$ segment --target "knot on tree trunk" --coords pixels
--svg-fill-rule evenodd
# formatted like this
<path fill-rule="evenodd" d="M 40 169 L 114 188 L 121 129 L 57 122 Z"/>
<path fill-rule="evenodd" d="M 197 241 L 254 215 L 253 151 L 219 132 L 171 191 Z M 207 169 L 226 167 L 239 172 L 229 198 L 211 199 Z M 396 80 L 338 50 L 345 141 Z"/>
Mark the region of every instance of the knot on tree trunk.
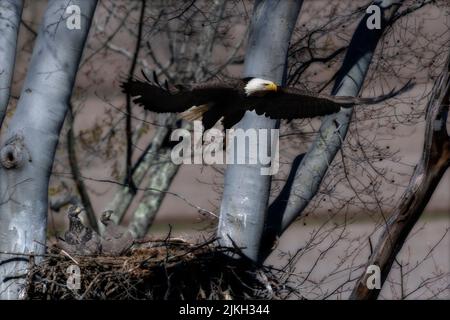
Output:
<path fill-rule="evenodd" d="M 27 151 L 26 153 L 25 147 L 23 143 L 23 137 L 18 137 L 16 136 L 11 139 L 1 148 L 0 153 L 0 163 L 5 169 L 9 169 L 18 168 L 22 166 L 26 160 L 27 156 Z"/>

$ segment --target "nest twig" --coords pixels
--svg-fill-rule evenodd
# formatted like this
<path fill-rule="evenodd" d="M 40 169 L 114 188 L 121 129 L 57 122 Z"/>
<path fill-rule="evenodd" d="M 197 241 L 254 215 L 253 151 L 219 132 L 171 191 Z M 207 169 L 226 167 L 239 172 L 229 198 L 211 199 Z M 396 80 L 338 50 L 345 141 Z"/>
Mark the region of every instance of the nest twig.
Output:
<path fill-rule="evenodd" d="M 256 266 L 246 259 L 235 258 L 240 255 L 236 249 L 220 247 L 214 239 L 194 245 L 178 240 L 165 239 L 158 241 L 151 241 L 131 250 L 124 256 L 79 256 L 69 257 L 59 252 L 48 255 L 41 263 L 32 265 L 27 282 L 27 299 L 34 299 L 192 299 L 281 299 L 286 288 L 279 284 L 275 275 L 269 268 Z M 80 285 L 78 289 L 70 289 L 67 283 L 69 276 L 66 269 L 75 264 L 74 258 L 80 271 Z M 49 252 L 56 251 L 53 247 Z"/>

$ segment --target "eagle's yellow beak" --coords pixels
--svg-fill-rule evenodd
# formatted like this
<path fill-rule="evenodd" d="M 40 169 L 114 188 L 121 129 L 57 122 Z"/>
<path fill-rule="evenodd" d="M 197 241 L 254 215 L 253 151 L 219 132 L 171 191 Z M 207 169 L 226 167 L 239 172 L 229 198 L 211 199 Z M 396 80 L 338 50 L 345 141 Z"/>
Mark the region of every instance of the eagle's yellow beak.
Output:
<path fill-rule="evenodd" d="M 277 91 L 277 85 L 274 83 L 272 82 L 266 85 L 266 89 L 269 91 Z"/>

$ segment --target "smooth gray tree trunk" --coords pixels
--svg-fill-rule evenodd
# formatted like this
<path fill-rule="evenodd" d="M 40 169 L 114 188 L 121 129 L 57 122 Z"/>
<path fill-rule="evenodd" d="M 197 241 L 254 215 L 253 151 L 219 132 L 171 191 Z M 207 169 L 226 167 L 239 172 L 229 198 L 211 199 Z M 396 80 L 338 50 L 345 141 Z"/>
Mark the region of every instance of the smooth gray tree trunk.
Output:
<path fill-rule="evenodd" d="M 347 108 L 338 113 L 324 117 L 317 137 L 300 163 L 292 168 L 295 172 L 294 179 L 288 182 L 290 186 L 285 186 L 284 193 L 273 202 L 269 209 L 268 216 L 268 231 L 267 236 L 270 240 L 265 239 L 262 256 L 263 260 L 269 253 L 275 237 L 281 235 L 302 212 L 317 193 L 330 164 L 340 149 L 348 130 L 354 108 Z M 386 0 L 382 1 L 374 1 L 373 4 L 378 4 L 381 9 L 381 29 L 368 29 L 367 20 L 373 14 L 366 14 L 359 24 L 352 38 L 341 68 L 338 73 L 332 92 L 335 96 L 358 96 L 378 43 L 390 19 L 395 15 L 404 0 Z"/>
<path fill-rule="evenodd" d="M 28 258 L 22 254 L 33 253 L 38 255 L 45 252 L 48 196 L 48 184 L 60 131 L 67 111 L 79 63 L 97 2 L 96 0 L 50 0 L 48 4 L 36 42 L 17 108 L 6 133 L 2 138 L 0 148 L 0 253 L 0 261 L 0 299 L 13 299 L 22 298 L 23 279 L 17 277 L 26 273 L 28 265 Z M 70 5 L 77 5 L 81 10 L 81 29 L 68 30 L 66 22 L 69 15 L 65 9 Z M 10 253 L 18 253 L 23 255 L 15 255 Z"/>
<path fill-rule="evenodd" d="M 247 257 L 253 260 L 257 259 L 260 242 L 265 220 L 271 182 L 271 175 L 261 175 L 261 170 L 264 166 L 260 164 L 229 164 L 226 170 L 225 176 L 223 197 L 220 210 L 220 219 L 217 233 L 222 245 L 227 246 L 238 245 Z M 243 77 L 257 77 L 273 81 L 280 85 L 284 85 L 286 68 L 286 59 L 290 40 L 303 0 L 265 0 L 255 2 L 246 53 Z M 273 129 L 278 127 L 278 122 L 263 116 L 259 116 L 252 112 L 247 112 L 244 117 L 234 128 L 239 129 Z"/>
<path fill-rule="evenodd" d="M 11 84 L 15 62 L 16 49 L 17 39 L 23 6 L 22 0 L 0 0 L 0 82 L 0 129 L 5 116 L 10 96 Z"/>

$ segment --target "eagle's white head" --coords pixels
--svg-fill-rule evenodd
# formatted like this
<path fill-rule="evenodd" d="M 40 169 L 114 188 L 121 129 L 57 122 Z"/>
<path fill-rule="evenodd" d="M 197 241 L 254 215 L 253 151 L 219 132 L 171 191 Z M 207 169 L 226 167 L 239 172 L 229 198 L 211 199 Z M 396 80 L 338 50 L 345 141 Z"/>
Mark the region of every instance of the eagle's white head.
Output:
<path fill-rule="evenodd" d="M 268 92 L 275 91 L 277 91 L 278 87 L 274 82 L 267 80 L 258 78 L 254 78 L 250 80 L 249 80 L 244 88 L 245 92 L 247 96 L 259 96 L 263 95 Z"/>

